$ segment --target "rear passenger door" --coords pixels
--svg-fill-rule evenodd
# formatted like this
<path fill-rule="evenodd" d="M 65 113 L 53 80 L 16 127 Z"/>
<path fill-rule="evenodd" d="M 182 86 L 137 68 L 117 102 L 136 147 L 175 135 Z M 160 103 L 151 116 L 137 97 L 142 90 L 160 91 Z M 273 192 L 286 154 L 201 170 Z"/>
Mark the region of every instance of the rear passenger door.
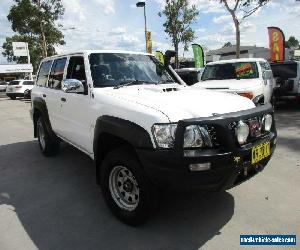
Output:
<path fill-rule="evenodd" d="M 60 100 L 62 113 L 62 123 L 61 128 L 63 129 L 62 134 L 64 138 L 71 143 L 84 151 L 88 153 L 92 153 L 92 141 L 91 137 L 93 128 L 91 127 L 92 121 L 92 114 L 91 110 L 92 108 L 90 95 L 88 94 L 88 90 L 84 58 L 83 56 L 79 55 L 77 56 L 71 56 L 68 65 L 66 75 L 66 79 L 75 79 L 79 80 L 83 83 L 85 91 L 83 94 L 69 93 L 62 92 L 62 96 Z"/>
<path fill-rule="evenodd" d="M 66 57 L 62 57 L 64 58 L 59 58 L 53 61 L 53 62 L 50 73 L 47 86 L 47 91 L 45 99 L 46 99 L 47 106 L 50 120 L 53 131 L 59 134 L 61 133 L 61 125 L 62 127 L 61 118 L 62 114 L 61 113 L 61 107 L 60 100 L 62 93 L 61 87 L 61 83 L 64 77 L 65 67 L 67 59 Z"/>

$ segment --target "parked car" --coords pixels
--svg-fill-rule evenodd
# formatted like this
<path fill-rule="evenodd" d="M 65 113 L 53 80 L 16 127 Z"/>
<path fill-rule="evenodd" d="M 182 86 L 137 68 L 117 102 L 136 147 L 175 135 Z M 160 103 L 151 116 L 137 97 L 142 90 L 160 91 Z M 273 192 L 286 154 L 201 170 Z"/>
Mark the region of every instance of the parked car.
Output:
<path fill-rule="evenodd" d="M 0 81 L 0 92 L 5 92 L 6 90 L 7 85 L 8 83 L 4 81 Z"/>
<path fill-rule="evenodd" d="M 30 98 L 31 92 L 31 90 L 34 86 L 34 81 L 28 80 L 14 80 L 10 82 L 9 83 L 6 90 L 6 95 L 12 99 L 15 100 L 17 96 L 18 97 Z"/>
<path fill-rule="evenodd" d="M 201 80 L 201 76 L 203 72 L 204 68 L 183 68 L 179 69 L 175 69 L 176 72 L 187 85 L 190 86 L 200 81 Z"/>
<path fill-rule="evenodd" d="M 206 65 L 200 82 L 194 85 L 196 87 L 200 87 L 225 92 L 236 93 L 252 100 L 256 105 L 265 104 L 272 102 L 273 94 L 273 90 L 275 86 L 273 75 L 269 63 L 265 59 L 257 58 L 243 58 L 241 59 L 224 60 L 210 63 Z"/>
<path fill-rule="evenodd" d="M 300 62 L 298 61 L 282 61 L 284 62 L 279 62 L 271 63 L 271 67 L 275 79 L 276 85 L 274 92 L 276 99 L 280 99 L 286 97 L 293 97 L 300 98 Z"/>
<path fill-rule="evenodd" d="M 151 54 L 115 51 L 90 50 L 81 52 L 53 56 L 42 60 L 31 98 L 32 105 L 31 114 L 33 121 L 34 133 L 42 153 L 47 157 L 58 153 L 61 140 L 66 141 L 88 155 L 95 161 L 97 181 L 101 186 L 105 200 L 112 211 L 121 221 L 131 225 L 137 225 L 145 221 L 156 207 L 159 187 L 169 189 L 197 189 L 218 191 L 231 188 L 254 176 L 266 166 L 276 147 L 276 129 L 271 105 L 264 105 L 257 107 L 248 99 L 235 95 L 190 87 L 179 83 L 181 79 L 167 64 L 163 65 Z"/>

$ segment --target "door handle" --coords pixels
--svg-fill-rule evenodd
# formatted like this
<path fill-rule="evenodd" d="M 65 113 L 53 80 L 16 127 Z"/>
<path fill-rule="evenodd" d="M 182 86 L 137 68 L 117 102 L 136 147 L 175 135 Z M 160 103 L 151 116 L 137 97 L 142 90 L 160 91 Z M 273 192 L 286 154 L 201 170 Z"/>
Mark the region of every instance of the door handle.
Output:
<path fill-rule="evenodd" d="M 42 94 L 43 97 L 46 97 L 46 94 Z"/>
<path fill-rule="evenodd" d="M 66 98 L 62 97 L 61 100 L 62 102 L 66 102 Z"/>

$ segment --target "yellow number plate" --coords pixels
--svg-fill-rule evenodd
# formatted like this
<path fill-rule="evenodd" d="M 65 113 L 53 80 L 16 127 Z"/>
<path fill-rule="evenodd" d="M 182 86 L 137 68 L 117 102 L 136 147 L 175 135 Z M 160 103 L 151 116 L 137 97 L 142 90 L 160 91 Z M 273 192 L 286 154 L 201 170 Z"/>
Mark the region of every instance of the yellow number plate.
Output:
<path fill-rule="evenodd" d="M 252 158 L 251 163 L 254 164 L 258 163 L 258 162 L 267 157 L 270 155 L 270 142 L 265 142 L 267 143 L 264 143 L 252 148 Z"/>

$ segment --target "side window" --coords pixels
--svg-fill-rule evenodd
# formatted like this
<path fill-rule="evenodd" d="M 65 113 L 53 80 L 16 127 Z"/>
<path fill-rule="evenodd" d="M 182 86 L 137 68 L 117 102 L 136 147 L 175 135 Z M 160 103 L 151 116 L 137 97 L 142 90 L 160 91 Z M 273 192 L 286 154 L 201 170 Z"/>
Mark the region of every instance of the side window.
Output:
<path fill-rule="evenodd" d="M 34 85 L 34 82 L 32 81 L 25 81 L 24 80 L 23 85 Z"/>
<path fill-rule="evenodd" d="M 61 90 L 61 82 L 63 79 L 64 70 L 66 63 L 66 58 L 61 58 L 56 60 L 55 60 L 52 66 L 51 72 L 49 77 L 48 86 L 50 88 Z"/>
<path fill-rule="evenodd" d="M 50 67 L 51 67 L 52 62 L 51 60 L 49 61 L 44 61 L 41 65 L 38 75 L 36 84 L 38 85 L 36 86 L 41 86 L 45 87 L 47 83 L 48 77 L 50 71 Z"/>
<path fill-rule="evenodd" d="M 271 70 L 270 64 L 267 62 L 259 62 L 261 67 L 262 67 L 263 72 L 264 71 L 267 70 Z"/>
<path fill-rule="evenodd" d="M 75 56 L 70 58 L 68 67 L 67 72 L 67 79 L 76 79 L 82 81 L 86 81 L 86 77 L 84 63 L 84 58 L 80 56 Z"/>
<path fill-rule="evenodd" d="M 66 79 L 75 79 L 79 80 L 83 83 L 84 87 L 84 94 L 86 94 L 88 93 L 88 89 L 87 84 L 85 70 L 84 62 L 84 58 L 81 56 L 72 56 L 74 57 L 70 57 L 70 58 L 67 70 L 67 74 Z"/>

